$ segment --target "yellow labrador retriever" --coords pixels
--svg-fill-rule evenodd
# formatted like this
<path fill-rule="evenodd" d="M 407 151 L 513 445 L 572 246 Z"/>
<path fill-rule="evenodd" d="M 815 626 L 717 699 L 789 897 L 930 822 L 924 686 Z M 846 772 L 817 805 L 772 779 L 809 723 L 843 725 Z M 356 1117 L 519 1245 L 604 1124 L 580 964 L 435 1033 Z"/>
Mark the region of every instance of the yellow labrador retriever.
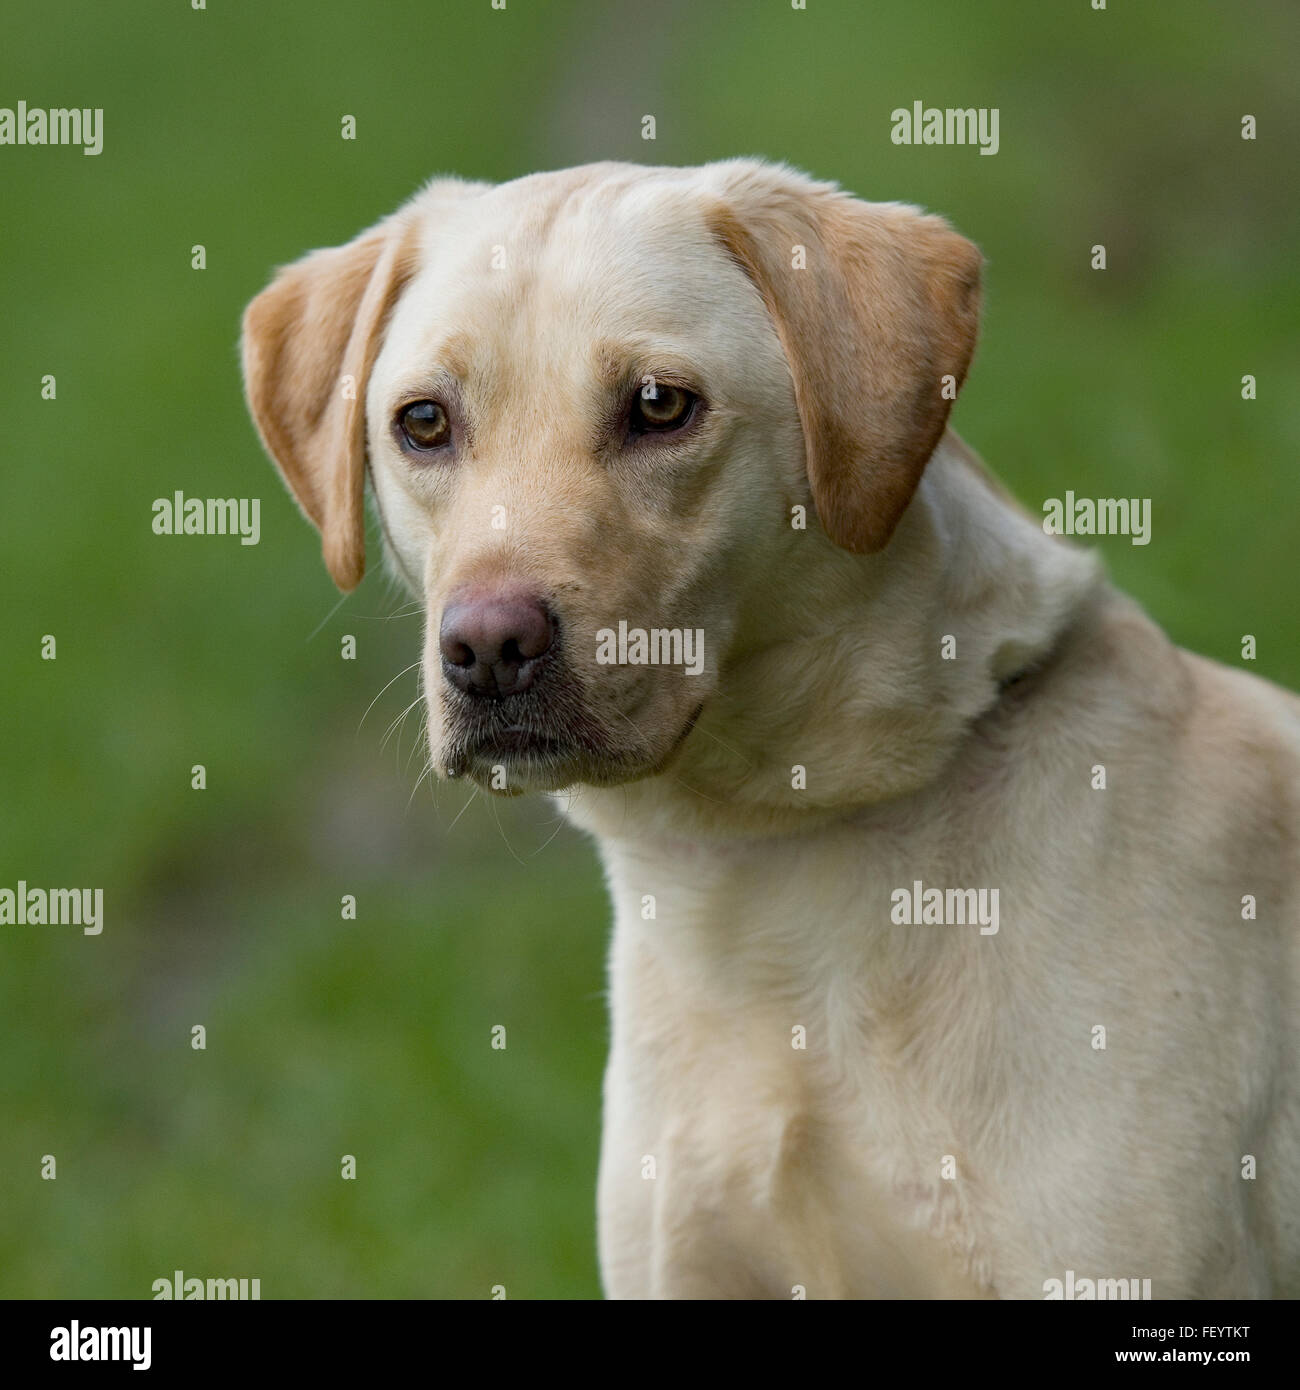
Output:
<path fill-rule="evenodd" d="M 426 607 L 425 680 L 434 766 L 495 792 L 552 791 L 600 845 L 617 914 L 610 965 L 613 1018 L 599 1187 L 599 1246 L 606 1291 L 617 1297 L 1257 1297 L 1300 1293 L 1300 702 L 1272 685 L 1176 649 L 1135 604 L 1108 586 L 1092 556 L 1049 534 L 1000 490 L 945 422 L 976 345 L 981 256 L 943 221 L 904 205 L 865 203 L 783 167 L 736 160 L 688 170 L 601 164 L 490 186 L 441 178 L 357 240 L 289 265 L 246 311 L 243 344 L 248 400 L 265 445 L 322 538 L 328 571 L 345 591 L 362 578 L 367 473 L 391 563 Z"/>

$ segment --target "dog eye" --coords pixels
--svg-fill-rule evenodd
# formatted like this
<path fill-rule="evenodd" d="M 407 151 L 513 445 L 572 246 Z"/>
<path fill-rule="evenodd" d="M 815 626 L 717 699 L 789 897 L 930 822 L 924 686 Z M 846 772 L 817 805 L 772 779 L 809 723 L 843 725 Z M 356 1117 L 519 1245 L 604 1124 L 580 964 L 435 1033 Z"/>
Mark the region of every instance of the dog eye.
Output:
<path fill-rule="evenodd" d="M 659 383 L 653 387 L 638 390 L 633 401 L 629 422 L 629 430 L 633 434 L 670 431 L 683 427 L 691 418 L 698 398 L 692 393 L 681 388 Z"/>
<path fill-rule="evenodd" d="M 408 404 L 400 413 L 399 426 L 406 441 L 413 448 L 419 450 L 429 450 L 441 447 L 449 442 L 451 432 L 446 410 L 438 403 L 429 399 Z"/>

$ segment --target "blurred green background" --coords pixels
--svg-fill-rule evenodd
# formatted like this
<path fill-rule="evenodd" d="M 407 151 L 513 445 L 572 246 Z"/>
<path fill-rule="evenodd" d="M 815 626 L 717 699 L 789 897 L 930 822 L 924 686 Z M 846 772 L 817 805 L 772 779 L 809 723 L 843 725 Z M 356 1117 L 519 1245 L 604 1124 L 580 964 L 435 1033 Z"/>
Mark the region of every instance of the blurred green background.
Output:
<path fill-rule="evenodd" d="M 263 456 L 242 404 L 236 350 L 239 313 L 277 264 L 353 236 L 439 171 L 497 180 L 601 157 L 681 164 L 746 153 L 784 159 L 871 198 L 912 200 L 949 215 L 989 256 L 984 340 L 954 423 L 1034 511 L 1062 491 L 1153 498 L 1153 543 L 1100 542 L 1111 570 L 1182 643 L 1237 663 L 1242 633 L 1258 635 L 1260 673 L 1300 687 L 1297 275 L 1300 13 L 1292 3 L 1055 3 L 790 0 L 613 0 L 301 2 L 7 0 L 0 66 L 0 105 L 105 107 L 105 151 L 0 147 L 0 511 L 4 584 L 0 618 L 0 885 L 103 886 L 106 930 L 0 926 L 0 1296 L 147 1296 L 156 1277 L 259 1276 L 264 1298 L 351 1296 L 597 1296 L 593 1207 L 603 1055 L 605 906 L 595 854 L 545 803 L 492 804 L 422 782 L 413 700 L 420 622 L 374 562 L 362 588 L 339 607 L 307 528 Z M 175 492 L 262 498 L 262 543 L 154 536 L 150 503 Z M 1001 109 L 1001 151 L 893 146 L 888 113 L 914 102 Z M 1242 374 L 1257 375 L 1259 400 L 1241 401 Z M 358 920 L 340 920 L 342 894 L 357 895 Z M 1240 139 L 1242 114 L 1258 117 L 1258 141 Z M 1096 242 L 1109 250 L 1104 274 L 1088 268 Z M 340 1179 L 341 1155 L 357 1156 L 357 1181 Z M 57 637 L 57 661 L 39 659 L 43 635 Z M 207 1051 L 190 1049 L 192 1025 L 207 1027 Z M 40 1179 L 43 1154 L 57 1157 L 57 1181 Z M 657 141 L 641 140 L 642 115 L 656 115 Z M 43 374 L 57 376 L 57 400 L 40 399 Z"/>

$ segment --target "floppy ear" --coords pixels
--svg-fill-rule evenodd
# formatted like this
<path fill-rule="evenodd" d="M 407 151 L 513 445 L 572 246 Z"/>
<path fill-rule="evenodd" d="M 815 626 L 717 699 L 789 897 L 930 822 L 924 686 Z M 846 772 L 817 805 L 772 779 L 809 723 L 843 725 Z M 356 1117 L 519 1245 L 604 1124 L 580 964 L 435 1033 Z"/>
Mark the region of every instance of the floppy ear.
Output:
<path fill-rule="evenodd" d="M 915 491 L 925 464 L 943 433 L 954 395 L 966 375 L 977 338 L 981 260 L 979 250 L 940 219 L 902 204 L 870 204 L 777 166 L 723 165 L 723 200 L 708 209 L 712 231 L 757 287 L 774 322 L 789 365 L 804 436 L 810 487 L 822 526 L 835 543 L 860 554 L 885 546 Z"/>
<path fill-rule="evenodd" d="M 250 303 L 243 317 L 242 356 L 247 401 L 262 440 L 304 513 L 321 530 L 324 561 L 336 585 L 346 593 L 356 587 L 364 573 L 365 387 L 391 308 L 414 270 L 417 254 L 414 218 L 399 212 L 342 247 L 316 251 L 287 267 Z"/>

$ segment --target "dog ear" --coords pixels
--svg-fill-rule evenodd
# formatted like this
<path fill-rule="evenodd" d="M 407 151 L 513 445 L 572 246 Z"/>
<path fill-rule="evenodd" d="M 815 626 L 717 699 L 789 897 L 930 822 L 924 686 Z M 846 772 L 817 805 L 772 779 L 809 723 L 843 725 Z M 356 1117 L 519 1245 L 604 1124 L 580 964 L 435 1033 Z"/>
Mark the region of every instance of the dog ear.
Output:
<path fill-rule="evenodd" d="M 833 541 L 856 554 L 877 551 L 888 542 L 946 425 L 952 402 L 969 366 L 977 338 L 982 258 L 978 249 L 939 218 L 902 204 L 871 204 L 780 167 L 743 163 L 722 165 L 722 200 L 708 207 L 711 230 L 756 286 L 772 317 L 790 369 L 804 436 L 810 489 L 822 526 Z"/>
<path fill-rule="evenodd" d="M 246 399 L 262 440 L 304 513 L 321 530 L 324 561 L 337 587 L 347 593 L 361 581 L 365 560 L 365 388 L 391 308 L 414 270 L 417 255 L 414 217 L 399 212 L 342 247 L 315 251 L 284 269 L 249 305 L 243 317 L 242 352 Z"/>

